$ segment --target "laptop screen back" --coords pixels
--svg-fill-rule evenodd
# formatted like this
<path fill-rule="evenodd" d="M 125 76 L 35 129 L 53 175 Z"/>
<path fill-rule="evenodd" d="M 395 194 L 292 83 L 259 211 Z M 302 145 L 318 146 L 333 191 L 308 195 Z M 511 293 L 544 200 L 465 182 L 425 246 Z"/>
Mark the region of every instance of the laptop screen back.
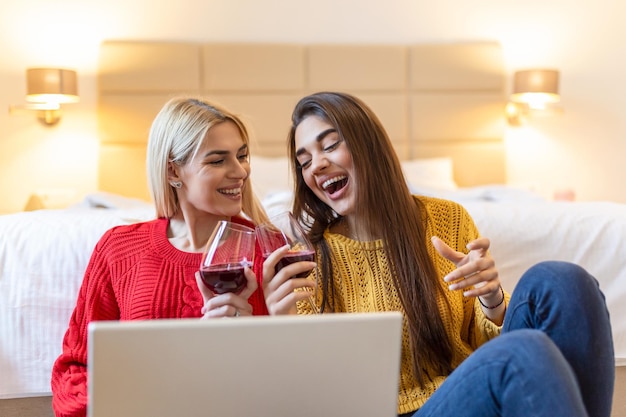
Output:
<path fill-rule="evenodd" d="M 89 326 L 88 392 L 89 398 L 88 417 L 239 417 L 243 416 L 272 417 L 292 416 L 307 417 L 336 416 L 385 417 L 396 416 L 400 359 L 402 319 L 401 313 L 361 313 L 357 314 L 331 314 L 304 316 L 256 317 L 215 320 L 182 319 L 117 322 L 92 322 Z"/>

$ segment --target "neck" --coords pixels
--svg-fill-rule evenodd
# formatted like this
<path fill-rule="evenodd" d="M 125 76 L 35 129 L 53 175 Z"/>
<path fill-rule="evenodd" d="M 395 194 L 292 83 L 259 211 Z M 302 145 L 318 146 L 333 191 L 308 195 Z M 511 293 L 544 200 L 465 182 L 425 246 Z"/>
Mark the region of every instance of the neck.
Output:
<path fill-rule="evenodd" d="M 208 217 L 202 217 L 198 218 L 190 216 L 185 217 L 179 212 L 170 219 L 168 227 L 168 239 L 173 246 L 182 251 L 189 252 L 202 252 L 204 249 L 208 240 L 219 220 L 231 220 L 228 218 L 223 219 L 212 216 Z"/>
<path fill-rule="evenodd" d="M 375 240 L 381 238 L 376 236 L 375 236 L 365 229 L 362 223 L 359 228 L 359 223 L 354 217 L 343 216 L 337 223 L 333 231 L 349 238 L 350 239 L 360 241 L 370 241 Z"/>

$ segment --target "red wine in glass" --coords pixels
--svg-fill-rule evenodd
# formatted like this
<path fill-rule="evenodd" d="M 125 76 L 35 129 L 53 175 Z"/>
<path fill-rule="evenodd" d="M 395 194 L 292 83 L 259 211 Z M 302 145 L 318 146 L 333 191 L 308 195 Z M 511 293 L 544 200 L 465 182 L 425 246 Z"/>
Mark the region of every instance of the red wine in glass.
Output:
<path fill-rule="evenodd" d="M 207 287 L 216 294 L 233 293 L 239 294 L 246 286 L 247 282 L 244 273 L 244 265 L 240 263 L 234 264 L 224 264 L 212 265 L 208 267 L 204 267 L 200 269 L 201 278 Z"/>
<path fill-rule="evenodd" d="M 263 256 L 266 260 L 269 255 L 282 246 L 288 245 L 291 249 L 275 264 L 275 274 L 284 267 L 293 263 L 305 261 L 315 261 L 315 251 L 313 246 L 307 237 L 305 232 L 290 212 L 283 212 L 271 217 L 269 222 L 261 224 L 256 227 L 257 240 L 259 241 Z M 305 271 L 294 276 L 291 278 L 304 278 L 310 275 L 310 271 Z"/>
<path fill-rule="evenodd" d="M 226 221 L 219 221 L 212 233 L 203 254 L 203 258 L 199 269 L 201 277 L 206 286 L 215 294 L 234 293 L 239 294 L 248 284 L 244 274 L 244 266 L 250 266 L 254 255 L 255 239 L 255 230 L 240 224 Z"/>
<path fill-rule="evenodd" d="M 289 250 L 277 262 L 275 266 L 275 272 L 276 274 L 284 267 L 295 263 L 304 261 L 315 262 L 315 249 L 301 226 L 290 212 L 283 212 L 271 217 L 268 222 L 261 224 L 256 227 L 256 237 L 260 245 L 262 256 L 266 259 L 276 250 L 284 246 L 289 246 Z M 295 289 L 294 291 L 305 291 L 311 293 L 306 299 L 314 313 L 320 313 L 315 301 L 317 294 L 315 289 L 303 287 Z M 307 270 L 299 273 L 289 278 L 308 278 L 312 276 L 315 281 L 317 281 L 317 272 L 315 268 L 314 270 Z"/>
<path fill-rule="evenodd" d="M 284 267 L 297 262 L 308 261 L 315 262 L 315 252 L 312 250 L 307 250 L 305 251 L 290 251 L 281 258 L 277 263 L 275 267 L 275 272 L 278 273 L 278 271 Z M 290 278 L 303 278 L 307 277 L 310 273 L 310 271 L 305 271 Z"/>

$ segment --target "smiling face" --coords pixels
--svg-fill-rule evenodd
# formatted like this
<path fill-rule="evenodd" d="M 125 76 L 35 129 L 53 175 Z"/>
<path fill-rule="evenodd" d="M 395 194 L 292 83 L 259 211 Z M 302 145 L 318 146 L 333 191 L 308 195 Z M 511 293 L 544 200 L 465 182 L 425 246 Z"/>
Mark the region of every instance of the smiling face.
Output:
<path fill-rule="evenodd" d="M 238 128 L 233 122 L 227 121 L 218 124 L 209 129 L 203 142 L 195 156 L 182 166 L 170 165 L 178 179 L 183 182 L 183 187 L 179 193 L 180 205 L 188 210 L 201 212 L 222 218 L 234 216 L 240 213 L 242 206 L 242 188 L 250 173 L 248 148 L 244 141 Z"/>
<path fill-rule="evenodd" d="M 302 169 L 302 174 L 304 181 L 317 197 L 340 215 L 345 216 L 353 213 L 356 199 L 356 182 L 352 157 L 347 145 L 333 126 L 319 117 L 312 115 L 302 120 L 295 130 L 295 140 L 296 158 Z"/>

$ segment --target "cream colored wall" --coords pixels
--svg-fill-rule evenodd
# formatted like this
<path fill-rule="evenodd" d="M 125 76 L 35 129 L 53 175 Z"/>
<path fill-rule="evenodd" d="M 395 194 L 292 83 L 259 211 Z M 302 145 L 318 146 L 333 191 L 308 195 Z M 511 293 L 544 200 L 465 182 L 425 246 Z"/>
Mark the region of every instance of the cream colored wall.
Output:
<path fill-rule="evenodd" d="M 572 187 L 580 200 L 613 200 L 626 203 L 626 168 L 622 161 L 626 152 L 626 84 L 620 81 L 626 70 L 626 61 L 622 61 L 624 29 L 619 19 L 626 13 L 626 4 L 615 0 L 579 1 L 563 0 L 518 2 L 498 0 L 443 0 L 436 2 L 424 0 L 342 0 L 317 0 L 315 4 L 301 0 L 181 0 L 154 7 L 154 2 L 146 0 L 53 0 L 4 0 L 0 5 L 0 108 L 22 103 L 25 92 L 24 70 L 31 66 L 60 66 L 78 69 L 81 103 L 66 106 L 64 118 L 58 126 L 49 129 L 37 123 L 32 115 L 0 113 L 0 213 L 20 210 L 34 190 L 51 190 L 75 199 L 95 188 L 96 157 L 95 76 L 99 43 L 105 39 L 143 39 L 213 41 L 260 41 L 398 43 L 495 39 L 503 44 L 508 71 L 543 66 L 560 68 L 564 112 L 561 116 L 533 121 L 532 125 L 508 131 L 506 140 L 509 152 L 508 182 L 533 185 L 547 197 L 559 188 Z"/>

